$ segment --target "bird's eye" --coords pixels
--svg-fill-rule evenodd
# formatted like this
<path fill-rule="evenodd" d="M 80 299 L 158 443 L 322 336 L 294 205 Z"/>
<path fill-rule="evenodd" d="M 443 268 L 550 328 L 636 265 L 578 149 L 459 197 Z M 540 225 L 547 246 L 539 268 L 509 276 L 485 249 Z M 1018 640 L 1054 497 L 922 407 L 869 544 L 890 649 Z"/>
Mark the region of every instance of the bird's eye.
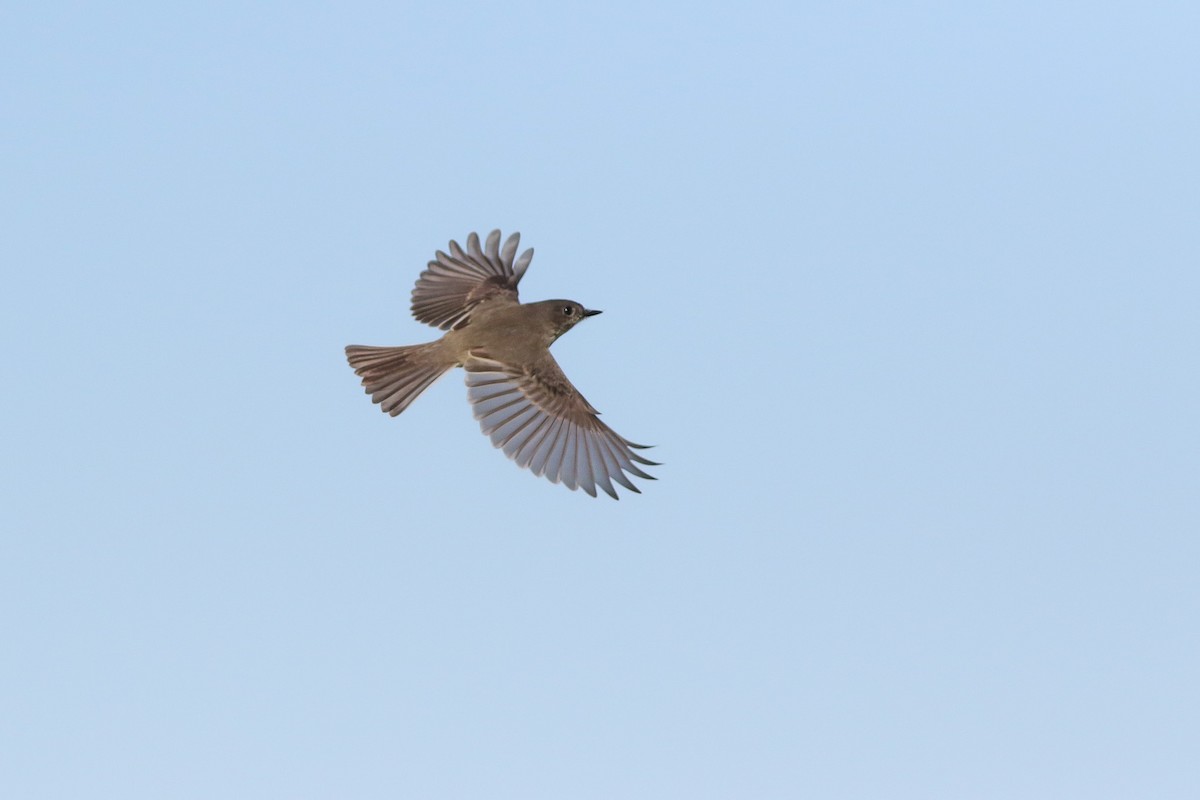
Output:
<path fill-rule="evenodd" d="M 569 317 L 574 315 L 574 308 L 570 306 L 564 306 L 562 309 L 563 314 L 568 317 Z"/>

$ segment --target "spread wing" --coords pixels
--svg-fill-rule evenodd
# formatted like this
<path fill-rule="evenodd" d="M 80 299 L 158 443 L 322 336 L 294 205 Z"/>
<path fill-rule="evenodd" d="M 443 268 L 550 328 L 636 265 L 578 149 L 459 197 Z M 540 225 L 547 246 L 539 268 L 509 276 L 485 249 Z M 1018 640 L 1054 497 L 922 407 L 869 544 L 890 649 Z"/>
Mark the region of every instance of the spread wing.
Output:
<path fill-rule="evenodd" d="M 595 497 L 597 485 L 616 500 L 612 480 L 635 492 L 641 492 L 624 473 L 647 479 L 654 479 L 634 464 L 658 465 L 633 452 L 646 447 L 625 440 L 598 419 L 597 412 L 569 381 L 548 351 L 537 363 L 526 367 L 508 365 L 473 352 L 465 364 L 469 400 L 484 433 L 517 464 L 556 483 L 561 482 L 571 489 L 580 488 Z"/>
<path fill-rule="evenodd" d="M 469 234 L 465 253 L 455 240 L 449 243 L 449 254 L 439 250 L 418 279 L 412 293 L 412 313 L 417 320 L 447 331 L 466 320 L 474 306 L 490 298 L 503 297 L 517 301 L 517 285 L 533 258 L 533 249 L 528 249 L 514 263 L 514 257 L 519 244 L 519 233 L 512 234 L 500 249 L 500 230 L 494 230 L 488 236 L 485 249 L 481 249 L 478 234 Z"/>

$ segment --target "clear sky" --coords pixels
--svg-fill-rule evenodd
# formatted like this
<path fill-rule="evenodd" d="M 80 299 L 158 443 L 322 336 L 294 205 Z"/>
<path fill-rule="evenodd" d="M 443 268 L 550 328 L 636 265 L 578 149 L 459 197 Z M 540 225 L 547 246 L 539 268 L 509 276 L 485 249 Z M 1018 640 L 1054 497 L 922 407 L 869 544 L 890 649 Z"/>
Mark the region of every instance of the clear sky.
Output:
<path fill-rule="evenodd" d="M 1200 375 L 1200 14 L 1195 3 L 232 3 L 8 3 L 0 13 L 3 394 L 0 398 L 0 796 L 15 798 L 1192 798 L 1200 796 Z M 619 434 L 655 447 L 658 480 L 616 502 L 569 491 L 516 468 L 479 433 L 458 371 L 393 420 L 372 406 L 342 357 L 345 344 L 413 344 L 436 336 L 407 312 L 412 284 L 436 248 L 497 227 L 538 251 L 521 287 L 524 300 L 567 297 L 603 311 L 554 345 L 564 370 Z"/>

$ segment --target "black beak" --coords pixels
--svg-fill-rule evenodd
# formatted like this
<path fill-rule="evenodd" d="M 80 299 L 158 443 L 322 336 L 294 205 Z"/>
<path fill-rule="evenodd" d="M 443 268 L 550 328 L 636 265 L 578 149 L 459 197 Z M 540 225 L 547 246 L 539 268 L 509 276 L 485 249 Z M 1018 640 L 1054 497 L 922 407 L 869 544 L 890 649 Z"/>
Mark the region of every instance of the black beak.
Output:
<path fill-rule="evenodd" d="M 586 309 L 582 312 L 584 317 L 588 317 L 600 314 L 603 311 L 597 310 L 586 310 Z"/>

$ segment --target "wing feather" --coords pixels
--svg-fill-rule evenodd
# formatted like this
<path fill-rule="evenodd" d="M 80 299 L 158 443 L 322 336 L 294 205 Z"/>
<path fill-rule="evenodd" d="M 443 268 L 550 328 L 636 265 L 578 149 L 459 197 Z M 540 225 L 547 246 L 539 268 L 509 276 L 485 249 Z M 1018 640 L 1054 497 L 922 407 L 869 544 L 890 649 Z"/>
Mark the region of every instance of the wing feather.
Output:
<path fill-rule="evenodd" d="M 614 483 L 635 492 L 640 492 L 626 474 L 646 479 L 654 478 L 633 463 L 656 465 L 633 451 L 644 447 L 624 439 L 599 420 L 598 413 L 569 381 L 549 353 L 532 365 L 509 365 L 490 358 L 485 353 L 475 352 L 465 363 L 468 396 L 483 432 L 518 465 L 550 480 L 595 496 L 598 488 L 613 498 L 618 498 Z"/>
<path fill-rule="evenodd" d="M 467 321 L 472 310 L 480 303 L 497 298 L 516 303 L 518 297 L 517 285 L 532 259 L 532 249 L 526 251 L 514 268 L 513 258 L 519 245 L 520 233 L 512 234 L 500 249 L 501 231 L 495 230 L 488 235 L 485 246 L 481 248 L 478 233 L 468 234 L 466 251 L 454 240 L 448 244 L 449 253 L 439 250 L 418 279 L 412 293 L 412 313 L 417 320 L 447 331 Z"/>

